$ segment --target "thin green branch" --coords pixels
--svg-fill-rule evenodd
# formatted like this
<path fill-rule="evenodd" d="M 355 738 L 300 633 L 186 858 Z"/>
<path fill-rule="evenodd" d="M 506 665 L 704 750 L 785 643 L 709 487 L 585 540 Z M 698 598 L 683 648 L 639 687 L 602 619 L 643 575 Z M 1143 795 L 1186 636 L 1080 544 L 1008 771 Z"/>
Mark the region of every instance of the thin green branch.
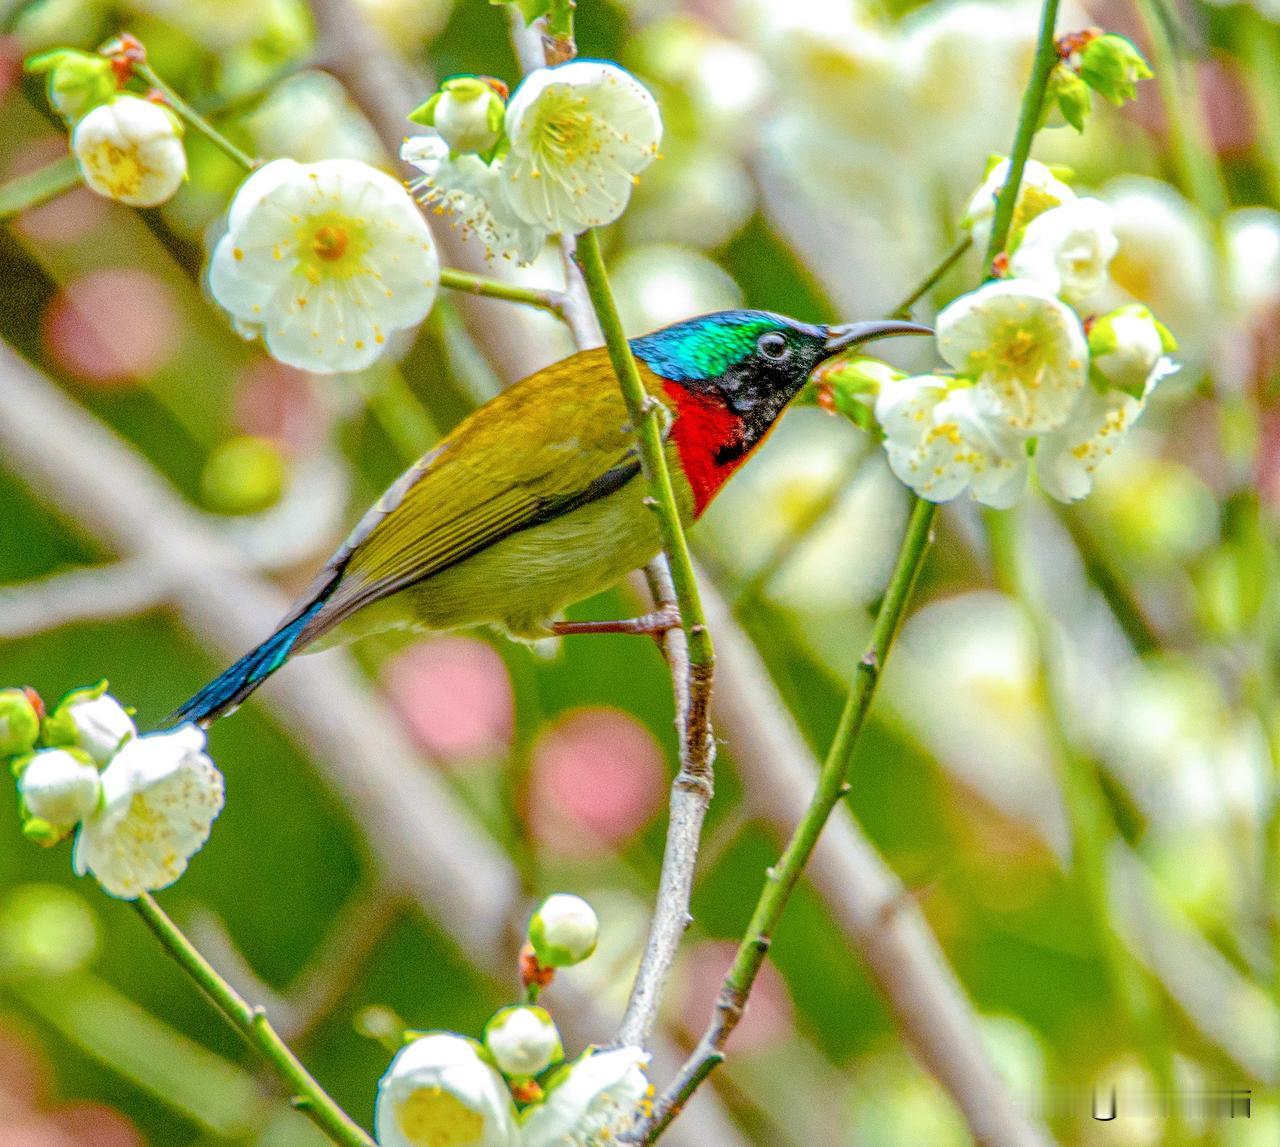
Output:
<path fill-rule="evenodd" d="M 894 569 L 874 623 L 870 644 L 858 664 L 838 726 L 821 771 L 815 792 L 776 865 L 770 868 L 735 958 L 721 986 L 714 1012 L 696 1047 L 632 1138 L 644 1144 L 654 1143 L 722 1057 L 726 1041 L 743 1014 L 751 990 L 767 956 L 775 930 L 830 815 L 847 788 L 846 776 L 857 748 L 883 665 L 889 654 L 926 554 L 938 508 L 936 504 L 916 498 Z M 1035 60 L 1022 104 L 1011 154 L 1009 175 L 999 195 L 986 262 L 988 270 L 1006 243 L 1025 166 L 1040 119 L 1049 75 L 1057 59 L 1054 31 L 1059 0 L 1044 0 Z"/>
<path fill-rule="evenodd" d="M 683 629 L 686 635 L 693 690 L 702 694 L 701 703 L 705 706 L 714 665 L 714 651 L 700 597 L 664 447 L 664 432 L 661 422 L 664 409 L 660 401 L 646 392 L 619 317 L 595 232 L 589 230 L 578 238 L 577 256 L 592 305 L 596 312 L 633 426 L 642 468 L 650 493 L 649 505 L 656 517 L 663 548 L 667 556 Z M 705 727 L 705 713 L 699 717 L 690 712 L 691 727 Z"/>
<path fill-rule="evenodd" d="M 916 499 L 905 536 L 867 648 L 855 668 L 853 682 L 811 800 L 777 864 L 770 868 L 749 924 L 719 994 L 711 1023 L 669 1088 L 655 1104 L 653 1116 L 643 1129 L 641 1143 L 654 1143 L 722 1057 L 724 1044 L 744 1013 L 749 994 L 769 951 L 774 932 L 829 817 L 845 790 L 847 774 L 877 686 L 927 550 L 937 509 L 936 504 Z"/>
<path fill-rule="evenodd" d="M 135 75 L 161 94 L 179 117 L 206 137 L 235 162 L 247 170 L 252 170 L 258 162 L 237 146 L 219 131 L 186 100 L 162 79 L 148 63 L 136 63 L 133 68 Z"/>
<path fill-rule="evenodd" d="M 967 233 L 952 248 L 925 276 L 919 283 L 898 305 L 889 315 L 893 318 L 909 319 L 913 309 L 920 300 L 933 289 L 971 247 L 973 243 L 972 235 Z"/>
<path fill-rule="evenodd" d="M 447 288 L 488 298 L 494 298 L 535 307 L 549 312 L 559 318 L 564 319 L 564 304 L 562 295 L 556 291 L 519 285 L 452 268 L 442 268 L 440 275 L 441 285 Z"/>
<path fill-rule="evenodd" d="M 1040 118 L 1050 76 L 1059 58 L 1054 34 L 1059 0 L 1045 0 L 1042 9 L 1036 49 L 1028 84 L 1024 92 L 1006 179 L 998 195 L 985 259 L 986 273 L 991 274 L 996 259 L 1004 250 L 1008 240 L 1024 170 L 1030 154 L 1032 142 L 1040 124 Z"/>
<path fill-rule="evenodd" d="M 49 201 L 80 183 L 81 176 L 78 164 L 73 156 L 66 155 L 34 171 L 15 178 L 0 187 L 0 220 L 13 217 L 24 211 Z"/>
<path fill-rule="evenodd" d="M 374 1142 L 319 1085 L 272 1027 L 262 1009 L 249 1004 L 210 965 L 149 894 L 145 893 L 133 904 L 140 917 L 166 950 L 225 1017 L 274 1069 L 290 1090 L 292 1102 L 335 1142 L 343 1147 L 375 1147 Z"/>

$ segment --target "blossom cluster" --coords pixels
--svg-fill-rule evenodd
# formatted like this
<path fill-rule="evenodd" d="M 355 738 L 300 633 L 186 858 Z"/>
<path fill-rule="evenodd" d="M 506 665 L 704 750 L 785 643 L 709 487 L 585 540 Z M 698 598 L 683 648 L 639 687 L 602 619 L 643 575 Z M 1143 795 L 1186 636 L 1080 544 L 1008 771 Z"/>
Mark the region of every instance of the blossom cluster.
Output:
<path fill-rule="evenodd" d="M 1058 500 L 1073 501 L 1090 493 L 1094 471 L 1114 450 L 1142 412 L 1156 383 L 1176 369 L 1168 354 L 1176 347 L 1168 331 L 1143 304 L 1127 304 L 1100 316 L 1089 309 L 1108 283 L 1108 267 L 1117 250 L 1109 207 L 1098 199 L 1079 197 L 1045 166 L 1030 161 L 1016 205 L 1010 250 L 1003 268 L 1006 274 L 953 301 L 937 317 L 937 348 L 954 373 L 909 376 L 880 366 L 838 366 L 824 375 L 824 383 L 874 398 L 874 411 L 892 472 L 925 499 L 948 502 L 967 488 L 974 499 L 999 509 L 1013 505 L 1025 488 L 1033 464 L 1042 489 Z M 989 235 L 996 196 L 1007 175 L 1008 163 L 998 163 L 971 201 L 965 222 L 980 243 Z"/>
<path fill-rule="evenodd" d="M 72 691 L 49 712 L 33 690 L 0 689 L 0 757 L 9 760 L 18 785 L 24 835 L 48 847 L 75 833 L 73 863 L 79 875 L 92 874 L 107 892 L 122 899 L 135 899 L 142 893 L 167 887 L 183 874 L 191 857 L 204 845 L 224 800 L 223 778 L 204 751 L 205 733 L 194 725 L 140 736 L 128 711 L 107 693 L 107 682 Z"/>
<path fill-rule="evenodd" d="M 567 1064 L 558 1030 L 548 1011 L 532 1002 L 557 969 L 579 963 L 595 950 L 599 924 L 592 908 L 579 897 L 561 893 L 549 896 L 532 916 L 520 964 L 527 1002 L 500 1009 L 489 1021 L 479 1042 L 451 1032 L 411 1032 L 380 1082 L 375 1117 L 379 1147 L 419 1147 L 442 1143 L 465 1143 L 480 1147 L 586 1147 L 615 1141 L 630 1130 L 653 1094 L 645 1072 L 649 1056 L 638 1048 L 626 1046 L 605 1050 L 590 1048 Z"/>
<path fill-rule="evenodd" d="M 406 140 L 400 155 L 423 173 L 413 186 L 424 202 L 479 238 L 489 258 L 499 255 L 529 263 L 553 234 L 580 232 L 615 221 L 624 211 L 637 178 L 657 155 L 663 124 L 653 96 L 631 74 L 608 62 L 578 60 L 555 67 L 538 69 L 527 76 L 504 105 L 502 84 L 473 77 L 455 77 L 414 115 L 433 132 Z"/>

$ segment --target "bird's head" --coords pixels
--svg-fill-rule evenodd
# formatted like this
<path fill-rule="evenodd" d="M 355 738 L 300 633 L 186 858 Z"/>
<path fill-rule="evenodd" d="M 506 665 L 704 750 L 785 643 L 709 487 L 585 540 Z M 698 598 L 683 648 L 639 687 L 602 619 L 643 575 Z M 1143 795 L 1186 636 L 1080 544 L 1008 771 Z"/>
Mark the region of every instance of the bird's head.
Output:
<path fill-rule="evenodd" d="M 664 384 L 678 415 L 674 431 L 686 472 L 694 487 L 699 510 L 766 434 L 820 363 L 855 346 L 878 338 L 901 334 L 932 334 L 929 328 L 892 319 L 833 326 L 807 324 L 773 313 L 749 309 L 710 314 L 678 323 L 631 341 L 633 352 Z"/>

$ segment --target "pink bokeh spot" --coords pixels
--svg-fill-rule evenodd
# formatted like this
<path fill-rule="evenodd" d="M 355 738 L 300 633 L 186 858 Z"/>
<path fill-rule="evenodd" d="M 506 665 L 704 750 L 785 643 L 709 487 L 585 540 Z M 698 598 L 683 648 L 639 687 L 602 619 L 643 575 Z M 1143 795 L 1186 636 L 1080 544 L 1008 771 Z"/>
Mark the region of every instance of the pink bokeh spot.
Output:
<path fill-rule="evenodd" d="M 541 736 L 534 749 L 529 786 L 525 798 L 533 831 L 543 843 L 565 854 L 587 856 L 610 850 L 640 830 L 661 807 L 665 785 L 665 759 L 661 748 L 649 730 L 629 714 L 610 708 L 583 708 L 567 714 Z"/>
<path fill-rule="evenodd" d="M 172 359 L 180 347 L 183 324 L 180 308 L 169 285 L 149 273 L 125 268 L 111 268 L 89 272 L 67 285 L 48 305 L 42 318 L 43 339 L 48 353 L 61 368 L 86 383 L 101 388 L 121 387 L 154 374 Z"/>
<path fill-rule="evenodd" d="M 733 1054 L 746 1054 L 766 1050 L 786 1040 L 793 1032 L 794 1008 L 784 979 L 775 966 L 766 960 L 753 987 L 745 1014 L 729 1038 Z M 725 974 L 733 961 L 737 946 L 728 941 L 711 940 L 702 942 L 687 950 L 681 961 L 677 1011 L 678 1021 L 692 1039 L 696 1039 L 711 1014 Z"/>
<path fill-rule="evenodd" d="M 509 748 L 514 728 L 514 699 L 510 679 L 500 654 L 490 645 L 473 637 L 449 636 L 422 642 L 407 649 L 390 662 L 385 674 L 387 688 L 399 715 L 419 744 L 428 752 L 451 762 L 465 763 L 505 755 Z"/>
<path fill-rule="evenodd" d="M 235 423 L 244 433 L 275 440 L 297 455 L 321 447 L 325 436 L 325 420 L 306 373 L 264 357 L 255 360 L 241 375 L 234 397 Z"/>
<path fill-rule="evenodd" d="M 34 243 L 50 245 L 67 245 L 81 241 L 104 223 L 111 206 L 109 201 L 81 186 L 66 191 L 44 204 L 21 213 L 12 223 L 12 227 L 20 236 Z M 50 136 L 29 143 L 4 169 L 5 180 L 38 170 L 69 153 L 66 136 Z"/>

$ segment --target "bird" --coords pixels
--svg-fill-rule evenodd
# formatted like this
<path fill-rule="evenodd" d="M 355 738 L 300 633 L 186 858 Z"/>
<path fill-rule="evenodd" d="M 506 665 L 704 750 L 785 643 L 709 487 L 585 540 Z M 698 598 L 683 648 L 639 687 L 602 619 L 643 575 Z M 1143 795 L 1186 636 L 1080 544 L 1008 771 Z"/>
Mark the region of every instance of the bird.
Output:
<path fill-rule="evenodd" d="M 608 588 L 656 557 L 662 547 L 627 408 L 606 347 L 582 350 L 525 378 L 479 407 L 397 479 L 363 516 L 270 635 L 182 705 L 170 720 L 207 725 L 233 710 L 293 656 L 394 628 L 438 631 L 487 624 L 520 641 L 589 632 L 657 632 L 679 622 L 660 612 L 618 622 L 568 622 L 556 620 L 567 606 Z M 731 310 L 691 318 L 629 341 L 647 396 L 660 403 L 665 452 L 683 525 L 691 525 L 763 441 L 819 364 L 873 338 L 932 333 L 929 327 L 893 320 L 819 326 L 760 310 Z"/>

